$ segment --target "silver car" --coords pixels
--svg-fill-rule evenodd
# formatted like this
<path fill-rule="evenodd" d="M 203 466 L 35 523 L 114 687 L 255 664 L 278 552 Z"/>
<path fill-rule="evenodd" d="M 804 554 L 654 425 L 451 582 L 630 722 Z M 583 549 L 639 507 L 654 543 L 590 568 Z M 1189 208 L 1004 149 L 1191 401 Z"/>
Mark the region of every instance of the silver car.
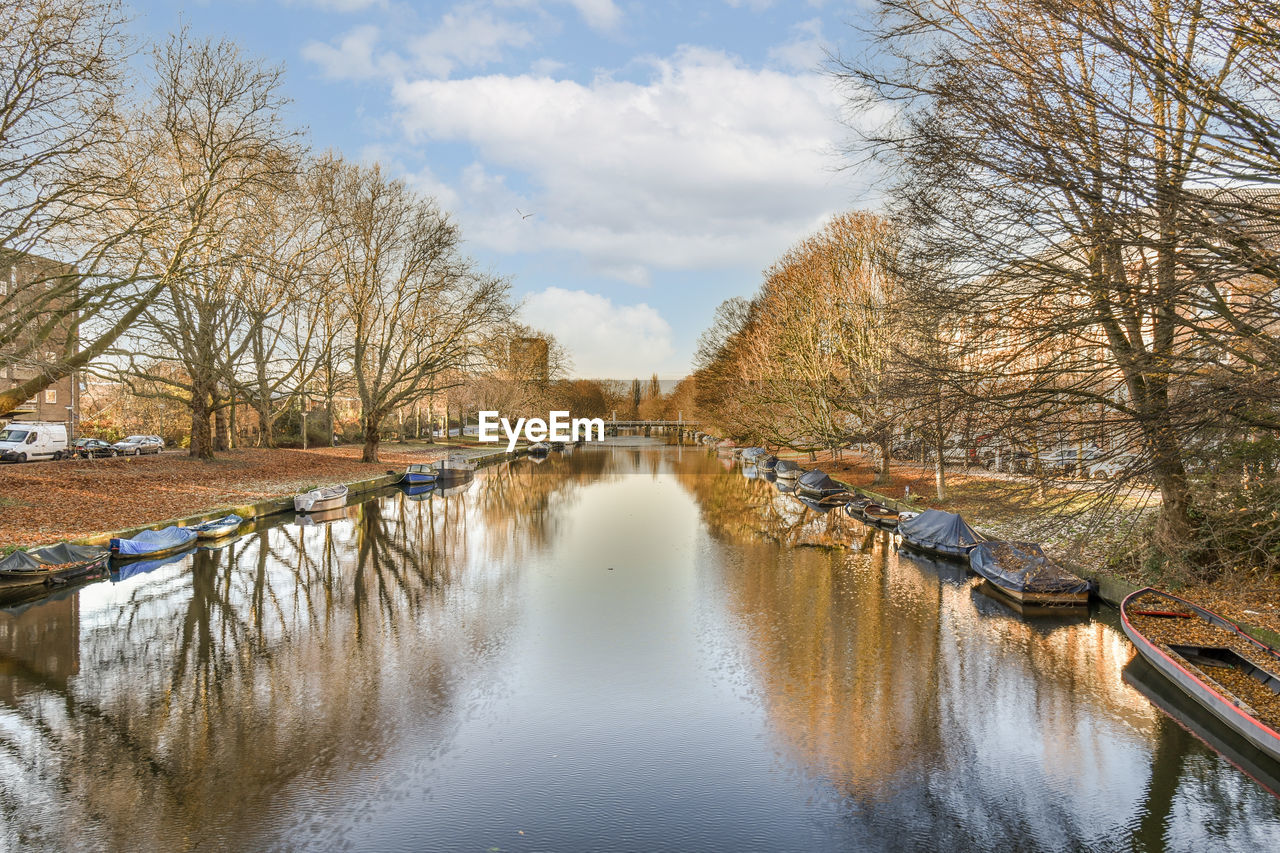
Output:
<path fill-rule="evenodd" d="M 159 454 L 161 446 L 155 443 L 151 436 L 141 435 L 133 435 L 113 444 L 112 447 L 121 455 Z"/>

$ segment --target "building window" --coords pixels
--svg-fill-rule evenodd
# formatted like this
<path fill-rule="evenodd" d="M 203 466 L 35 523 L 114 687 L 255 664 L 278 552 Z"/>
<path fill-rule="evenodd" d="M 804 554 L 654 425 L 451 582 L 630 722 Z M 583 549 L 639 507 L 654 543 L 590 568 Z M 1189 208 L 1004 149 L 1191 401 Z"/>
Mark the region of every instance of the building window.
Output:
<path fill-rule="evenodd" d="M 45 402 L 49 404 L 53 404 L 57 403 L 57 393 L 56 389 L 50 389 L 45 391 Z"/>

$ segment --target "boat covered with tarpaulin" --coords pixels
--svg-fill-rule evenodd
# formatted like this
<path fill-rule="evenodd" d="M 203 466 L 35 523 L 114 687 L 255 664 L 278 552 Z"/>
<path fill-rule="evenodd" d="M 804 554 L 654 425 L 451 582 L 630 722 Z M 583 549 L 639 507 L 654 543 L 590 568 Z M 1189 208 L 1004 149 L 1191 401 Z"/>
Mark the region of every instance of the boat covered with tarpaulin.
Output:
<path fill-rule="evenodd" d="M 122 560 L 141 558 L 156 558 L 181 552 L 192 545 L 197 539 L 197 531 L 189 527 L 170 526 L 159 530 L 144 530 L 130 538 L 111 538 L 109 547 L 113 558 Z"/>
<path fill-rule="evenodd" d="M 776 462 L 775 471 L 776 475 L 781 478 L 797 479 L 807 470 L 800 465 L 792 460 L 781 459 Z"/>
<path fill-rule="evenodd" d="M 103 571 L 110 557 L 110 550 L 99 547 L 64 543 L 13 552 L 0 561 L 0 590 L 56 583 Z"/>
<path fill-rule="evenodd" d="M 756 446 L 742 449 L 739 458 L 746 463 L 753 463 L 761 457 L 768 455 L 768 451 L 762 447 Z"/>
<path fill-rule="evenodd" d="M 764 471 L 774 472 L 779 461 L 775 455 L 770 454 L 766 454 L 757 458 L 755 465 L 759 470 Z"/>
<path fill-rule="evenodd" d="M 969 553 L 970 567 L 1006 595 L 1023 605 L 1062 606 L 1082 606 L 1087 604 L 1090 590 L 1089 582 L 1077 576 L 1050 560 L 1038 544 L 1026 542 L 996 541 L 979 542 Z"/>
<path fill-rule="evenodd" d="M 978 543 L 986 541 L 986 537 L 974 530 L 960 515 L 939 510 L 930 509 L 911 519 L 899 523 L 897 528 L 904 543 L 911 548 L 954 559 L 967 560 L 968 554 Z"/>
<path fill-rule="evenodd" d="M 824 498 L 829 496 L 846 492 L 846 487 L 837 482 L 824 472 L 818 469 L 813 469 L 800 476 L 797 482 L 796 491 L 801 494 L 811 497 Z"/>

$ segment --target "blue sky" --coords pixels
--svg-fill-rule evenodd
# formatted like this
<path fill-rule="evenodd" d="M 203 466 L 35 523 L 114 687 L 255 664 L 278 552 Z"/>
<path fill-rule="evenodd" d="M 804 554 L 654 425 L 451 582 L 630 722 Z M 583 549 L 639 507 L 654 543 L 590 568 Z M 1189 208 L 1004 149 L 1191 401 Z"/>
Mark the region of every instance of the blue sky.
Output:
<path fill-rule="evenodd" d="M 621 378 L 686 374 L 697 338 L 721 300 L 754 292 L 768 263 L 838 210 L 875 206 L 870 177 L 836 153 L 851 131 L 839 123 L 842 96 L 821 69 L 824 48 L 856 53 L 864 3 L 729 0 L 692 4 L 614 0 L 478 0 L 432 3 L 385 0 L 229 0 L 182 3 L 134 0 L 137 35 L 157 39 L 186 23 L 197 36 L 229 36 L 257 56 L 285 65 L 294 121 L 309 128 L 313 147 L 381 163 L 442 203 L 460 222 L 469 252 L 487 268 L 511 278 L 528 323 L 552 332 L 568 347 L 576 375 Z"/>

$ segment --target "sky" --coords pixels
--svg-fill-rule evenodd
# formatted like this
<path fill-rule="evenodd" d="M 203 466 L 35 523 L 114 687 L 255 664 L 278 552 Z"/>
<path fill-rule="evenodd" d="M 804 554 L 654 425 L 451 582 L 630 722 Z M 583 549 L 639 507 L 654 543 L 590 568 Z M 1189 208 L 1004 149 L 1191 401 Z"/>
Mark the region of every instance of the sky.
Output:
<path fill-rule="evenodd" d="M 184 24 L 199 37 L 231 37 L 252 55 L 286 67 L 285 94 L 292 100 L 290 120 L 309 129 L 312 146 L 383 166 L 441 203 L 461 226 L 467 251 L 483 268 L 509 278 L 526 323 L 554 334 L 570 353 L 576 376 L 613 378 L 686 376 L 699 335 L 721 301 L 754 293 L 768 264 L 838 211 L 876 207 L 873 176 L 839 152 L 853 138 L 850 126 L 875 118 L 851 115 L 838 84 L 825 72 L 825 50 L 856 55 L 868 14 L 866 2 L 715 0 L 694 4 L 633 0 L 463 0 L 459 2 L 398 2 L 394 0 L 133 0 L 134 30 L 141 39 L 161 39 Z"/>

